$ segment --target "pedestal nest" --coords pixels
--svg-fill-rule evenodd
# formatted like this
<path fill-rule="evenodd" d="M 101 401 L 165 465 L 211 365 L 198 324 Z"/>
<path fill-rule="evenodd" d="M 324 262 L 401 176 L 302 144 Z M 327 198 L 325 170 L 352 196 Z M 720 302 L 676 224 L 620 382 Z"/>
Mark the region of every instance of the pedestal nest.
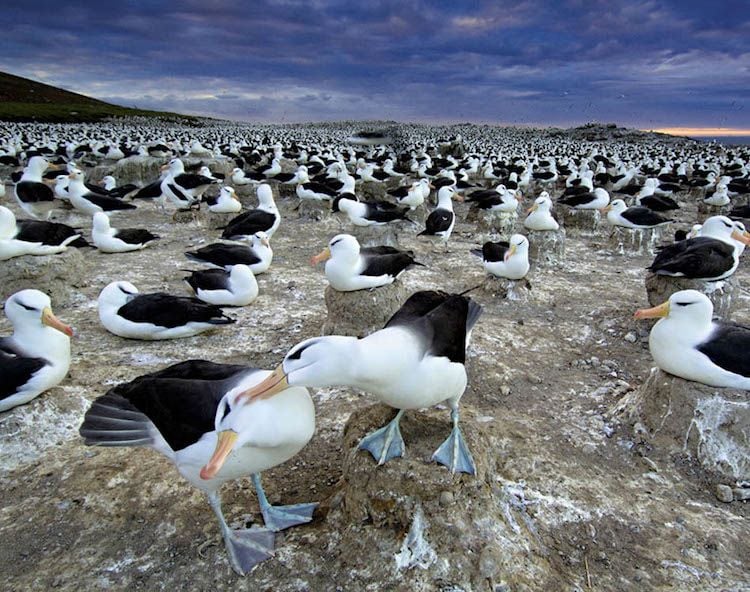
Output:
<path fill-rule="evenodd" d="M 712 387 L 679 378 L 654 368 L 648 378 L 640 388 L 625 395 L 611 411 L 612 415 L 633 426 L 635 437 L 644 440 L 653 447 L 655 453 L 663 455 L 666 460 L 673 454 L 685 455 L 698 461 L 721 480 L 732 482 L 750 480 L 750 402 L 745 391 Z"/>
<path fill-rule="evenodd" d="M 307 199 L 300 200 L 297 209 L 296 207 L 297 216 L 301 219 L 315 221 L 329 220 L 332 215 L 330 201 L 322 201 Z"/>
<path fill-rule="evenodd" d="M 332 496 L 327 520 L 340 534 L 338 545 L 347 551 L 339 556 L 343 569 L 351 568 L 365 580 L 381 582 L 383 590 L 442 590 L 450 582 L 452 590 L 522 590 L 553 589 L 548 574 L 554 573 L 534 532 L 525 525 L 532 521 L 518 520 L 523 526 L 508 527 L 503 519 L 512 503 L 499 482 L 497 466 L 503 460 L 491 435 L 465 408 L 461 413 L 461 428 L 476 465 L 478 475 L 452 474 L 447 468 L 431 461 L 431 456 L 449 434 L 451 427 L 448 409 L 407 410 L 400 424 L 405 446 L 404 456 L 378 466 L 370 454 L 357 448 L 362 437 L 386 424 L 397 411 L 381 404 L 354 411 L 346 424 L 343 435 L 343 469 L 338 491 Z"/>
<path fill-rule="evenodd" d="M 524 303 L 529 301 L 532 297 L 532 286 L 526 277 L 519 280 L 511 280 L 504 278 L 500 278 L 489 274 L 481 285 L 480 290 L 495 299 L 503 299 L 511 301 Z"/>
<path fill-rule="evenodd" d="M 206 213 L 198 217 L 198 220 L 203 220 L 209 229 L 214 230 L 224 229 L 230 221 L 239 215 L 239 213 L 220 213 L 212 212 L 206 208 Z"/>
<path fill-rule="evenodd" d="M 524 229 L 524 233 L 527 237 L 529 241 L 529 260 L 531 264 L 540 267 L 560 265 L 564 263 L 565 259 L 565 245 L 566 231 L 562 227 L 557 230 L 536 231 Z"/>
<path fill-rule="evenodd" d="M 518 220 L 518 216 L 516 212 L 494 212 L 471 207 L 466 217 L 466 222 L 474 222 L 478 231 L 490 233 L 496 233 L 507 238 L 514 233 Z"/>
<path fill-rule="evenodd" d="M 356 186 L 358 195 L 362 201 L 370 201 L 374 200 L 381 201 L 391 201 L 387 199 L 387 189 L 391 188 L 386 182 L 380 183 L 369 181 L 365 181 L 363 182 L 358 182 Z"/>
<path fill-rule="evenodd" d="M 718 215 L 727 216 L 734 206 L 735 205 L 731 203 L 725 206 L 716 206 L 704 203 L 702 195 L 697 202 L 697 210 L 699 219 L 702 220 L 709 217 Z"/>
<path fill-rule="evenodd" d="M 366 247 L 381 246 L 381 245 L 399 248 L 400 223 L 391 223 L 379 226 L 356 226 L 349 224 L 345 224 L 343 231 L 356 237 L 361 246 Z"/>
<path fill-rule="evenodd" d="M 183 224 L 210 225 L 210 217 L 213 215 L 205 206 L 200 208 L 180 209 L 175 210 L 172 215 L 172 221 L 176 223 Z"/>
<path fill-rule="evenodd" d="M 652 307 L 664 302 L 674 293 L 683 290 L 693 289 L 705 294 L 710 299 L 714 306 L 714 315 L 726 320 L 730 319 L 733 310 L 739 301 L 741 293 L 741 286 L 738 278 L 734 275 L 725 280 L 713 282 L 676 277 L 666 276 L 649 273 L 645 280 L 645 284 L 648 300 Z"/>
<path fill-rule="evenodd" d="M 616 253 L 623 255 L 628 254 L 644 254 L 642 253 L 654 254 L 657 245 L 661 243 L 664 237 L 670 235 L 669 227 L 659 227 L 648 229 L 638 230 L 614 226 L 609 229 L 608 243 Z"/>
<path fill-rule="evenodd" d="M 148 156 L 134 156 L 120 160 L 112 166 L 105 165 L 107 172 L 102 171 L 103 173 L 99 179 L 96 179 L 95 171 L 99 171 L 99 166 L 90 173 L 90 177 L 92 181 L 97 182 L 107 174 L 111 174 L 115 178 L 118 185 L 132 183 L 140 185 L 145 185 L 153 182 L 160 178 L 161 167 L 169 160 L 165 158 L 156 158 Z"/>
<path fill-rule="evenodd" d="M 89 281 L 86 276 L 87 266 L 84 256 L 78 248 L 69 248 L 61 254 L 38 256 L 27 255 L 0 262 L 2 277 L 0 284 L 0 299 L 4 300 L 16 292 L 25 289 L 37 289 L 43 291 L 50 297 L 53 307 L 64 306 L 71 302 L 78 288 L 85 286 Z"/>
<path fill-rule="evenodd" d="M 563 206 L 555 210 L 559 215 L 560 225 L 565 228 L 569 233 L 572 230 L 582 233 L 591 233 L 597 231 L 602 221 L 602 216 L 598 210 L 578 210 L 574 208 Z"/>
<path fill-rule="evenodd" d="M 339 292 L 328 286 L 325 291 L 325 301 L 327 309 L 327 318 L 322 329 L 322 335 L 347 335 L 360 337 L 382 328 L 391 317 L 403 304 L 410 294 L 399 280 L 391 284 L 368 290 L 361 290 L 349 292 Z"/>

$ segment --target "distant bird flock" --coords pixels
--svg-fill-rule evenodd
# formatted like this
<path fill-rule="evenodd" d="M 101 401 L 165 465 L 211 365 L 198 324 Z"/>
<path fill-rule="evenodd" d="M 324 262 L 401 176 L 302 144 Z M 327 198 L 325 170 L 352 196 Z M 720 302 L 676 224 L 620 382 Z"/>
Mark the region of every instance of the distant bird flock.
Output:
<path fill-rule="evenodd" d="M 340 228 L 311 260 L 335 292 L 361 294 L 363 300 L 428 264 L 426 253 L 437 258 L 455 247 L 450 237 L 468 214 L 477 221 L 475 247 L 461 254 L 466 268 L 484 269 L 489 281 L 505 282 L 511 289 L 533 273 L 532 247 L 547 248 L 544 236 L 560 239 L 580 221 L 589 220 L 596 232 L 659 233 L 655 256 L 648 270 L 657 276 L 704 281 L 706 289 L 673 290 L 665 304 L 637 311 L 637 319 L 659 318 L 648 341 L 655 364 L 670 374 L 715 387 L 750 388 L 750 328 L 713 320 L 712 287 L 733 277 L 750 237 L 742 221 L 750 215 L 750 150 L 692 142 L 594 141 L 483 126 L 455 128 L 403 125 L 383 133 L 362 132 L 354 125 L 266 126 L 207 122 L 202 128 L 133 121 L 94 125 L 5 124 L 0 135 L 0 170 L 8 190 L 0 205 L 0 269 L 18 257 L 56 256 L 70 249 L 95 249 L 111 255 L 163 247 L 172 237 L 133 225 L 133 211 L 147 209 L 149 220 L 171 222 L 207 214 L 220 221 L 200 248 L 184 247 L 175 272 L 186 284 L 183 294 L 152 291 L 125 265 L 118 280 L 97 287 L 99 323 L 114 335 L 133 341 L 187 338 L 206 331 L 233 332 L 241 328 L 223 308 L 251 306 L 259 295 L 258 274 L 273 274 L 273 258 L 289 255 L 272 249 L 275 233 L 293 217 L 316 207 L 321 217 L 335 217 Z M 270 506 L 259 475 L 295 456 L 313 436 L 316 416 L 311 397 L 319 387 L 341 386 L 359 389 L 396 410 L 393 419 L 358 443 L 379 465 L 402 456 L 406 447 L 398 425 L 405 412 L 445 403 L 451 416 L 444 441 L 430 459 L 453 473 L 476 474 L 476 465 L 459 423 L 459 403 L 469 381 L 465 365 L 470 335 L 482 329 L 482 310 L 470 284 L 459 294 L 447 290 L 448 281 L 411 294 L 383 327 L 363 337 L 340 335 L 313 337 L 292 346 L 273 370 L 206 360 L 186 345 L 185 360 L 101 391 L 81 420 L 80 434 L 89 446 L 149 446 L 168 458 L 184 478 L 205 494 L 218 520 L 231 567 L 243 576 L 274 553 L 274 532 L 311 521 L 317 503 Z M 47 286 L 42 282 L 8 296 L 3 308 L 14 333 L 0 340 L 0 411 L 9 412 L 65 381 L 77 335 L 65 322 L 65 309 L 53 314 Z M 222 514 L 219 490 L 224 482 L 250 476 L 258 496 L 265 526 L 233 531 Z M 86 178 L 98 167 L 125 163 L 154 173 L 150 179 L 118 179 L 109 174 L 94 184 Z M 419 241 L 417 251 L 385 243 L 394 229 Z M 244 208 L 241 196 L 250 193 L 258 203 Z M 363 245 L 363 229 L 372 240 Z M 322 224 L 312 217 L 303 224 Z"/>

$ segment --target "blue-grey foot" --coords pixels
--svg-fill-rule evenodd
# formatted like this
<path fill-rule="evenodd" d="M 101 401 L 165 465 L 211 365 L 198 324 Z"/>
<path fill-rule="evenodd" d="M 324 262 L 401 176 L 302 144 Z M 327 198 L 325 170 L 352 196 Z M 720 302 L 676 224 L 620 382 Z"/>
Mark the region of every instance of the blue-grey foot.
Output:
<path fill-rule="evenodd" d="M 265 528 L 252 528 L 240 530 L 229 530 L 224 535 L 224 540 L 230 563 L 235 572 L 241 575 L 247 575 L 256 565 L 273 556 L 275 536 L 273 532 Z"/>
<path fill-rule="evenodd" d="M 316 503 L 304 503 L 299 504 L 280 506 L 267 506 L 265 509 L 261 508 L 262 513 L 266 527 L 277 532 L 293 526 L 306 523 L 312 520 L 313 513 L 318 504 Z"/>
<path fill-rule="evenodd" d="M 476 468 L 471 454 L 458 426 L 458 411 L 454 409 L 451 414 L 453 421 L 453 427 L 449 436 L 440 446 L 432 456 L 433 460 L 448 467 L 452 473 L 462 472 L 472 475 L 476 474 Z"/>
<path fill-rule="evenodd" d="M 234 571 L 240 575 L 247 575 L 256 565 L 272 556 L 274 548 L 274 533 L 266 528 L 257 528 L 233 530 L 229 527 L 223 515 L 220 498 L 218 492 L 209 492 L 207 495 L 209 503 L 218 520 L 230 563 Z"/>
<path fill-rule="evenodd" d="M 252 479 L 258 498 L 260 509 L 263 516 L 265 525 L 267 528 L 276 532 L 301 524 L 311 521 L 315 508 L 319 505 L 316 503 L 306 503 L 282 506 L 273 506 L 269 503 L 262 486 L 259 474 L 253 474 Z"/>
<path fill-rule="evenodd" d="M 404 450 L 404 444 L 399 427 L 399 421 L 405 410 L 399 410 L 394 419 L 385 426 L 366 436 L 360 442 L 358 448 L 369 451 L 380 466 L 390 459 L 403 456 Z"/>

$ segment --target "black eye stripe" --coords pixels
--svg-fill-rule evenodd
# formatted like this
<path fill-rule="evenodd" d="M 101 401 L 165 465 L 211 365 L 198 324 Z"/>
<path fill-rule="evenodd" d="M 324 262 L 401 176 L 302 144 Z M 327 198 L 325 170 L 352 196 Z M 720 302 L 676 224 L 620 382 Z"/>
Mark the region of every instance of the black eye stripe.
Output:
<path fill-rule="evenodd" d="M 299 348 L 295 351 L 287 356 L 287 359 L 293 360 L 296 359 L 300 359 L 302 353 L 309 347 L 315 343 L 311 342 Z"/>
<path fill-rule="evenodd" d="M 331 241 L 330 247 L 332 247 L 334 246 L 343 240 L 344 239 L 338 239 L 332 242 Z"/>
<path fill-rule="evenodd" d="M 119 290 L 125 294 L 130 295 L 134 294 L 135 293 L 128 290 L 127 290 L 121 286 L 118 286 Z"/>
<path fill-rule="evenodd" d="M 18 300 L 16 302 L 25 309 L 31 311 L 37 311 L 40 310 L 36 308 L 25 304 L 22 302 Z"/>
<path fill-rule="evenodd" d="M 687 306 L 695 303 L 693 302 L 675 302 L 676 305 L 681 306 Z"/>

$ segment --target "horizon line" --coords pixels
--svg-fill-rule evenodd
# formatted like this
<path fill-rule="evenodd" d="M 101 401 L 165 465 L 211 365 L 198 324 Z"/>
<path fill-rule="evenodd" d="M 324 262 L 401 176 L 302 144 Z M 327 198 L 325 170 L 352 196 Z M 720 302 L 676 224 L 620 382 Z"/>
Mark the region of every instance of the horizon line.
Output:
<path fill-rule="evenodd" d="M 715 136 L 724 136 L 731 137 L 750 136 L 750 129 L 715 127 L 665 127 L 646 130 L 641 131 L 649 131 L 671 135 L 680 136 L 710 137 Z"/>

